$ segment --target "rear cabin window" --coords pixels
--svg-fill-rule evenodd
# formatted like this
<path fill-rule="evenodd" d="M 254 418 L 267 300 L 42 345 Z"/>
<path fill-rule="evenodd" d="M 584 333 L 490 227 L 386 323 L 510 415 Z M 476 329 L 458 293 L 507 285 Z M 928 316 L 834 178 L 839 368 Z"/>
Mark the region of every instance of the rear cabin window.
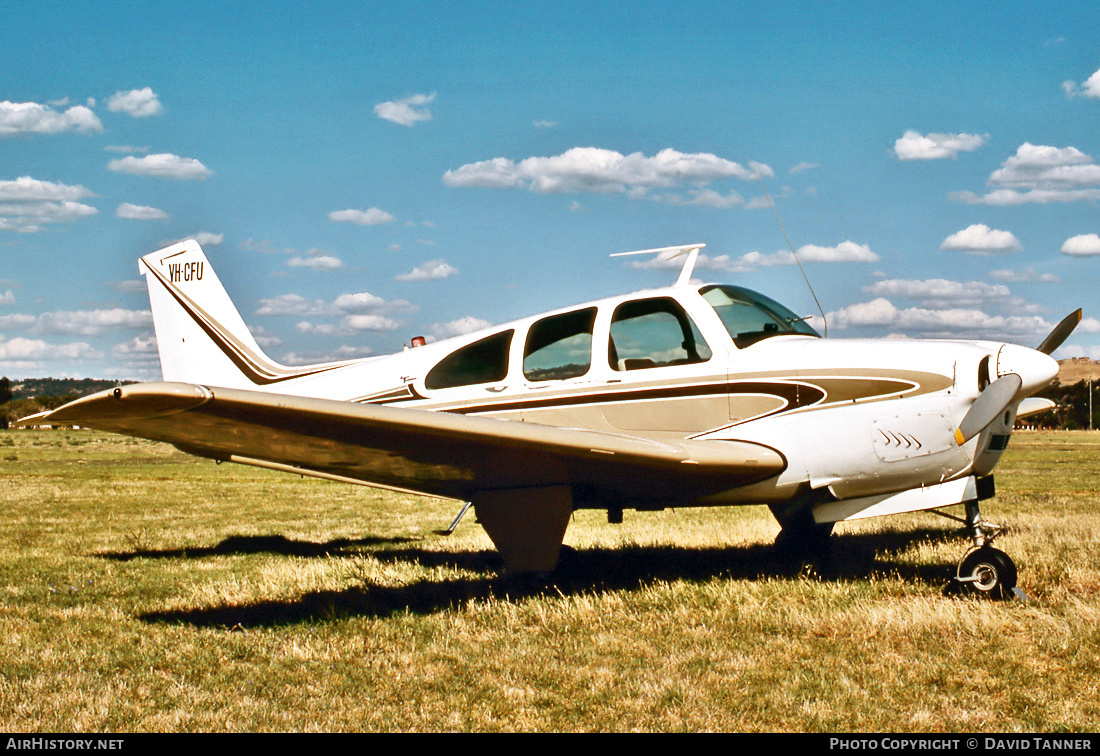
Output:
<path fill-rule="evenodd" d="M 609 364 L 614 370 L 621 371 L 697 363 L 709 360 L 713 354 L 698 329 L 680 305 L 672 298 L 656 298 L 629 302 L 620 305 L 615 311 L 612 319 L 608 349 Z"/>
<path fill-rule="evenodd" d="M 536 322 L 529 330 L 524 350 L 523 367 L 524 377 L 530 381 L 560 380 L 582 376 L 588 372 L 591 366 L 592 335 L 597 309 L 592 307 L 581 310 L 545 318 Z"/>
<path fill-rule="evenodd" d="M 425 379 L 425 388 L 432 390 L 503 381 L 507 375 L 509 349 L 514 331 L 508 330 L 482 339 L 459 349 L 444 358 L 431 369 Z"/>

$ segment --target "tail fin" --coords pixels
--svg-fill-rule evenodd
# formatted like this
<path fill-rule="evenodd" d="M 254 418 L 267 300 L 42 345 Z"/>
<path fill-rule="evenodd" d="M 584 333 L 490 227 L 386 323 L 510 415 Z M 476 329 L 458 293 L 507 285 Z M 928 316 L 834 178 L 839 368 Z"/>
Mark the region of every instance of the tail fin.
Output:
<path fill-rule="evenodd" d="M 333 363 L 294 369 L 275 363 L 265 355 L 252 336 L 196 241 L 187 240 L 142 257 L 138 269 L 146 276 L 164 380 L 237 388 L 259 389 L 336 367 Z"/>

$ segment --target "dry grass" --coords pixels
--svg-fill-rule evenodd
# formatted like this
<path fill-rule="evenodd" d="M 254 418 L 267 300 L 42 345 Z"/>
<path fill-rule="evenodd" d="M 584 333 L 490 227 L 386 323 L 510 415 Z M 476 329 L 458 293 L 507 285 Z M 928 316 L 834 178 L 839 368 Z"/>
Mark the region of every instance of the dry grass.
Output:
<path fill-rule="evenodd" d="M 566 538 L 575 549 L 552 585 L 501 576 L 499 560 L 471 516 L 450 539 L 431 534 L 454 516 L 453 504 L 195 460 L 164 446 L 87 432 L 0 433 L 0 492 L 6 505 L 0 540 L 0 728 L 9 731 L 503 730 L 974 731 L 1094 730 L 1100 714 L 1100 513 L 1100 433 L 1016 434 L 998 476 L 999 496 L 983 510 L 1013 527 L 997 544 L 1015 557 L 1031 602 L 996 603 L 945 596 L 942 589 L 964 547 L 950 522 L 925 514 L 840 526 L 831 561 L 795 569 L 775 560 L 768 545 L 778 529 L 764 508 L 629 513 L 623 526 L 608 525 L 598 513 L 579 512 Z"/>

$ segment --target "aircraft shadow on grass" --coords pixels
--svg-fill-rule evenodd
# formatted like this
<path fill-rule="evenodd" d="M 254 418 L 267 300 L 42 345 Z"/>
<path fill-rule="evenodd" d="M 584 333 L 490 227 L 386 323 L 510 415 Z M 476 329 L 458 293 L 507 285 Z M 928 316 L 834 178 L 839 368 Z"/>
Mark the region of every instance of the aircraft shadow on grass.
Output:
<path fill-rule="evenodd" d="M 835 537 L 827 553 L 812 560 L 786 558 L 770 544 L 736 547 L 696 549 L 673 546 L 602 547 L 577 550 L 565 547 L 559 567 L 549 579 L 503 573 L 501 557 L 495 551 L 438 552 L 409 548 L 362 551 L 355 548 L 412 539 L 343 539 L 322 543 L 293 541 L 280 536 L 232 537 L 213 547 L 100 555 L 112 559 L 153 558 L 187 558 L 267 552 L 290 556 L 333 557 L 369 554 L 377 560 L 394 563 L 415 563 L 423 567 L 447 567 L 485 574 L 481 577 L 421 582 L 399 587 L 364 584 L 339 590 L 309 592 L 295 599 L 145 613 L 138 618 L 151 623 L 176 623 L 233 629 L 331 621 L 353 617 L 384 617 L 408 611 L 422 615 L 449 610 L 471 601 L 494 599 L 517 600 L 529 597 L 585 594 L 631 590 L 661 581 L 724 579 L 730 580 L 795 579 L 804 576 L 827 582 L 864 581 L 874 576 L 893 576 L 908 582 L 946 583 L 953 573 L 951 564 L 919 564 L 898 559 L 897 555 L 914 544 L 948 542 L 958 537 L 951 529 L 927 528 Z"/>
<path fill-rule="evenodd" d="M 124 552 L 100 552 L 95 555 L 101 558 L 123 562 L 135 559 L 164 559 L 197 558 L 212 556 L 233 556 L 266 553 L 288 556 L 309 557 L 321 557 L 338 554 L 350 548 L 369 547 L 415 541 L 415 538 L 385 538 L 337 539 L 321 543 L 292 540 L 278 534 L 257 536 L 231 536 L 213 546 L 205 546 L 155 550 L 138 548 Z"/>

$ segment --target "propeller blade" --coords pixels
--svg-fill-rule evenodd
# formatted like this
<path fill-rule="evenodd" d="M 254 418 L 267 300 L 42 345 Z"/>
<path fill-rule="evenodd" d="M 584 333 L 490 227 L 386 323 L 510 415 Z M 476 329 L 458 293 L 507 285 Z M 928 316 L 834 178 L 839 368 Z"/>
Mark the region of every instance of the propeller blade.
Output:
<path fill-rule="evenodd" d="M 964 417 L 955 433 L 955 440 L 960 447 L 985 428 L 1012 403 L 1022 386 L 1022 379 L 1016 373 L 1011 373 L 996 380 L 980 393 Z"/>
<path fill-rule="evenodd" d="M 1080 308 L 1064 318 L 1051 332 L 1036 349 L 1048 355 L 1049 355 L 1058 348 L 1073 331 L 1082 318 L 1082 311 Z"/>

